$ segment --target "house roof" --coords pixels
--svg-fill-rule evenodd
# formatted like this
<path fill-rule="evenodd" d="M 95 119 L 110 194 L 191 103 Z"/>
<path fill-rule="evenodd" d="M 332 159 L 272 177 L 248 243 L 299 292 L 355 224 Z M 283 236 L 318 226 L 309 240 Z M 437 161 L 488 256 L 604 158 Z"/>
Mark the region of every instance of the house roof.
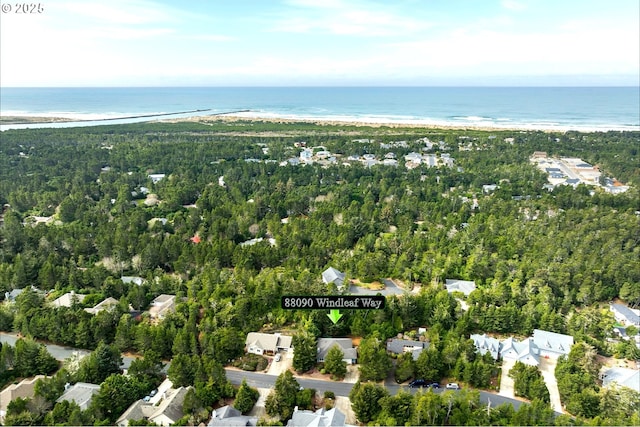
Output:
<path fill-rule="evenodd" d="M 467 297 L 473 290 L 477 289 L 474 281 L 470 281 L 454 279 L 446 279 L 445 285 L 448 292 L 451 293 L 457 291 L 464 293 Z"/>
<path fill-rule="evenodd" d="M 5 300 L 10 301 L 12 301 L 24 291 L 24 288 L 20 289 L 13 289 L 13 290 L 9 292 L 5 292 Z"/>
<path fill-rule="evenodd" d="M 539 365 L 539 350 L 532 338 L 527 339 L 523 341 L 517 341 L 511 337 L 501 342 L 502 346 L 501 352 L 502 356 L 514 360 L 519 361 L 526 364 L 535 366 Z"/>
<path fill-rule="evenodd" d="M 322 274 L 322 279 L 325 284 L 334 283 L 338 286 L 341 286 L 346 276 L 345 273 L 341 272 L 333 267 L 328 267 Z"/>
<path fill-rule="evenodd" d="M 260 348 L 264 350 L 275 352 L 279 349 L 286 349 L 291 348 L 292 337 L 279 334 L 271 334 L 255 332 L 250 332 L 247 336 L 245 343 L 247 347 L 251 346 Z"/>
<path fill-rule="evenodd" d="M 208 424 L 209 427 L 218 426 L 253 426 L 257 425 L 258 418 L 242 415 L 242 413 L 229 404 L 213 411 L 212 416 Z"/>
<path fill-rule="evenodd" d="M 626 305 L 617 303 L 611 304 L 611 309 L 616 312 L 622 316 L 630 323 L 636 325 L 640 325 L 640 316 Z"/>
<path fill-rule="evenodd" d="M 326 356 L 328 352 L 334 345 L 338 345 L 344 354 L 344 359 L 350 359 L 354 360 L 357 359 L 357 350 L 353 346 L 352 340 L 349 338 L 319 338 L 317 344 L 317 350 L 318 352 L 317 356 L 319 360 L 323 360 Z"/>
<path fill-rule="evenodd" d="M 571 336 L 542 330 L 534 329 L 533 336 L 533 341 L 541 351 L 548 351 L 560 354 L 569 354 L 574 342 L 573 336 Z"/>
<path fill-rule="evenodd" d="M 501 345 L 500 341 L 498 339 L 486 336 L 486 334 L 478 335 L 479 334 L 474 334 L 469 337 L 474 341 L 475 348 L 482 354 L 489 352 L 493 358 L 497 360 L 499 356 Z"/>
<path fill-rule="evenodd" d="M 65 294 L 50 303 L 56 307 L 72 307 L 73 297 L 77 297 L 78 302 L 82 302 L 87 295 L 77 294 L 73 291 Z"/>
<path fill-rule="evenodd" d="M 314 412 L 303 410 L 294 410 L 292 417 L 287 424 L 287 426 L 306 427 L 341 427 L 345 425 L 346 416 L 336 408 L 332 408 L 331 410 L 326 410 L 322 408 Z"/>
<path fill-rule="evenodd" d="M 129 421 L 135 420 L 146 419 L 154 423 L 159 417 L 164 416 L 171 420 L 173 424 L 184 415 L 182 409 L 184 398 L 191 387 L 181 387 L 177 389 L 168 389 L 161 394 L 159 401 L 151 402 L 146 402 L 143 400 L 137 400 L 117 419 L 116 424 L 120 426 L 128 425 Z"/>
<path fill-rule="evenodd" d="M 625 387 L 630 388 L 640 393 L 640 370 L 636 369 L 622 368 L 611 368 L 603 372 L 603 386 L 608 386 L 615 382 L 619 385 Z"/>
<path fill-rule="evenodd" d="M 32 378 L 28 378 L 24 379 L 17 384 L 11 384 L 6 387 L 0 394 L 0 410 L 6 410 L 9 402 L 19 397 L 29 397 L 33 396 L 34 392 L 35 382 L 39 379 L 46 377 L 43 375 L 38 375 Z"/>
<path fill-rule="evenodd" d="M 121 279 L 122 282 L 127 284 L 130 283 L 134 283 L 138 285 L 142 285 L 143 284 L 145 279 L 141 277 L 135 276 L 122 276 Z"/>
<path fill-rule="evenodd" d="M 91 308 L 85 308 L 84 310 L 89 313 L 92 314 L 96 314 L 103 310 L 110 308 L 119 304 L 119 301 L 114 298 L 110 297 L 107 298 Z"/>
<path fill-rule="evenodd" d="M 424 342 L 420 341 L 399 339 L 392 339 L 387 342 L 387 351 L 397 354 L 404 353 L 406 348 L 415 349 L 428 349 L 429 345 L 429 342 L 425 341 Z"/>
<path fill-rule="evenodd" d="M 70 401 L 74 401 L 83 410 L 89 406 L 93 396 L 100 390 L 100 386 L 95 384 L 80 382 L 78 382 L 66 390 L 55 402 Z"/>

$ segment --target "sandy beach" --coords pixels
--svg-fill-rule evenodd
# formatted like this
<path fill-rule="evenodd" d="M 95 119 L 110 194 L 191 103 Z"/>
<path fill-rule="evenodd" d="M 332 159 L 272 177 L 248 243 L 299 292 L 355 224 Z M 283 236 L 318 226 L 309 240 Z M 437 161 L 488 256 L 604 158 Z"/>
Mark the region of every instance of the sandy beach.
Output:
<path fill-rule="evenodd" d="M 0 124 L 6 125 L 11 124 L 28 124 L 51 123 L 71 122 L 75 120 L 74 119 L 58 117 L 28 116 L 0 116 Z"/>

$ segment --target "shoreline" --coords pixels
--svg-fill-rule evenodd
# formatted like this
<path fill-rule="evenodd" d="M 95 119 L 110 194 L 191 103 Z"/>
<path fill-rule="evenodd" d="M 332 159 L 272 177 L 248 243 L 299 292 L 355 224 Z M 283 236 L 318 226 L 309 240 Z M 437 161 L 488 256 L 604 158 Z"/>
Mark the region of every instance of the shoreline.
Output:
<path fill-rule="evenodd" d="M 551 126 L 519 125 L 512 124 L 503 126 L 480 124 L 435 123 L 424 120 L 409 120 L 391 121 L 387 119 L 374 120 L 365 118 L 361 120 L 346 117 L 343 119 L 334 117 L 330 118 L 292 117 L 278 117 L 250 113 L 246 115 L 242 115 L 234 113 L 224 114 L 195 116 L 191 117 L 161 120 L 168 123 L 187 122 L 201 123 L 212 122 L 261 122 L 279 124 L 290 124 L 299 123 L 312 124 L 320 126 L 348 126 L 352 127 L 389 128 L 395 129 L 402 128 L 438 130 L 458 130 L 527 132 L 531 131 L 552 132 L 567 132 L 572 131 L 585 133 L 598 132 L 640 132 L 640 127 L 633 129 L 628 129 L 609 127 L 605 128 L 591 127 Z"/>
<path fill-rule="evenodd" d="M 66 117 L 58 117 L 31 115 L 24 115 L 0 116 L 0 126 L 23 125 L 32 126 L 54 124 L 66 124 L 71 125 L 75 123 L 81 125 L 87 123 L 108 124 L 113 121 L 120 120 L 149 118 L 146 123 L 157 122 L 168 123 L 189 122 L 193 123 L 224 122 L 230 123 L 243 122 L 283 124 L 305 123 L 319 126 L 375 128 L 408 129 L 493 131 L 498 132 L 506 131 L 517 132 L 579 132 L 583 133 L 606 132 L 640 132 L 640 126 L 635 128 L 619 127 L 576 126 L 564 125 L 512 124 L 501 125 L 478 123 L 454 123 L 431 121 L 424 119 L 407 119 L 395 120 L 383 117 L 379 118 L 365 117 L 361 118 L 347 117 L 309 117 L 277 116 L 272 114 L 255 112 L 248 110 L 238 110 L 230 112 L 211 113 L 182 117 L 165 118 L 172 115 L 209 112 L 210 110 L 204 109 L 175 113 L 164 113 L 132 115 L 123 117 L 87 119 Z"/>

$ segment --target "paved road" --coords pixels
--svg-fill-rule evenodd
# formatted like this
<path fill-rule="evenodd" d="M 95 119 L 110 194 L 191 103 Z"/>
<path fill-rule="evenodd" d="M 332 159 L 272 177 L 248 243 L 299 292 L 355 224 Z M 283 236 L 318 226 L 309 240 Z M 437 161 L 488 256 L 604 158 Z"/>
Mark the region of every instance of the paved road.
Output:
<path fill-rule="evenodd" d="M 232 384 L 239 386 L 244 378 L 251 387 L 268 389 L 274 387 L 277 376 L 263 373 L 250 372 L 227 368 L 226 373 L 227 377 Z M 297 378 L 297 380 L 302 387 L 314 389 L 322 394 L 325 391 L 333 391 L 336 396 L 348 396 L 354 384 L 352 383 L 336 382 L 328 380 L 319 380 L 303 378 Z M 523 402 L 518 400 L 509 398 L 486 392 L 480 391 L 480 401 L 484 404 L 490 403 L 492 407 L 504 403 L 511 403 L 516 410 Z M 71 356 L 76 352 L 90 354 L 90 350 L 86 350 L 44 343 L 51 354 L 58 360 L 63 360 Z M 414 393 L 418 390 L 404 386 L 393 384 L 387 384 L 386 387 L 390 394 L 395 395 L 401 390 L 405 390 Z M 0 333 L 0 342 L 7 343 L 14 345 L 18 338 L 16 334 L 4 333 Z M 133 357 L 123 356 L 123 366 L 124 370 L 130 366 Z M 165 367 L 165 371 L 169 368 L 169 362 Z M 443 390 L 437 390 L 438 393 Z"/>

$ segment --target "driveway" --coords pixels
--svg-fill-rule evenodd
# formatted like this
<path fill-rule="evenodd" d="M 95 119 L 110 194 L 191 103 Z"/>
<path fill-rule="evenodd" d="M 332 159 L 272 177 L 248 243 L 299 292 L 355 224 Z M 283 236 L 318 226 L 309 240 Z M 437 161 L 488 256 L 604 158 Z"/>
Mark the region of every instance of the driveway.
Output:
<path fill-rule="evenodd" d="M 290 368 L 291 368 L 293 360 L 293 350 L 289 351 L 283 351 L 279 352 L 281 359 L 280 361 L 276 362 L 274 357 L 270 357 L 270 364 L 266 374 L 277 376 Z"/>
<path fill-rule="evenodd" d="M 515 364 L 515 361 L 511 360 L 503 360 L 502 367 L 502 372 L 500 384 L 500 388 L 499 395 L 504 397 L 515 398 L 514 389 L 514 380 L 507 375 L 511 369 Z"/>
<path fill-rule="evenodd" d="M 555 412 L 564 413 L 555 376 L 555 370 L 557 363 L 557 359 L 547 358 L 541 358 L 539 368 L 549 391 L 551 404 L 551 405 Z"/>

